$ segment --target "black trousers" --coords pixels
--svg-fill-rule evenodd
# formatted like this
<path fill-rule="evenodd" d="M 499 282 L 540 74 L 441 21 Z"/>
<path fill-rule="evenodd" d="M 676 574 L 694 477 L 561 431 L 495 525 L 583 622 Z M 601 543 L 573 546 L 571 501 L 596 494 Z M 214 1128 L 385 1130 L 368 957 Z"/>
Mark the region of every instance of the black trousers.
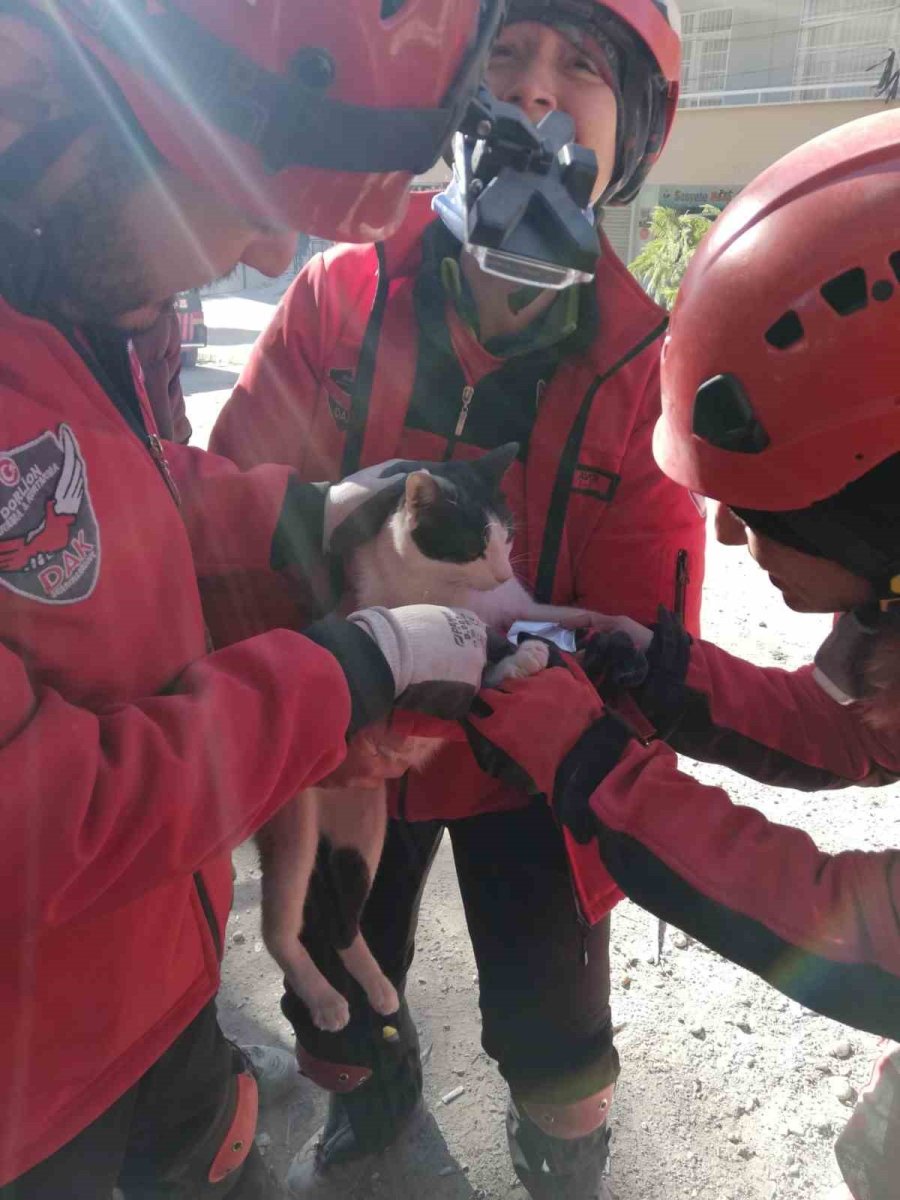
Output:
<path fill-rule="evenodd" d="M 216 1184 L 210 1184 L 207 1175 L 234 1117 L 237 1075 L 246 1069 L 241 1054 L 226 1040 L 218 1025 L 215 1003 L 209 1003 L 166 1052 L 135 1085 L 80 1134 L 16 1180 L 0 1188 L 0 1200 L 110 1200 L 115 1185 L 122 1189 L 127 1200 L 218 1200 L 273 1200 L 268 1176 L 255 1145 L 241 1168 Z"/>
<path fill-rule="evenodd" d="M 465 911 L 478 968 L 483 1047 L 518 1096 L 549 1091 L 555 1098 L 566 1095 L 566 1078 L 576 1078 L 574 1099 L 599 1089 L 616 1079 L 619 1064 L 612 1042 L 609 963 L 609 919 L 589 930 L 577 915 L 562 837 L 545 803 L 537 801 L 526 808 L 477 816 L 447 824 Z M 362 930 L 376 958 L 401 993 L 413 959 L 419 904 L 444 825 L 391 821 L 384 852 L 362 920 Z M 306 1051 L 328 1061 L 366 1063 L 365 1043 L 374 1025 L 361 992 L 323 936 L 325 921 L 317 915 L 329 886 L 314 875 L 310 888 L 304 941 L 314 960 L 351 1003 L 351 1024 L 337 1035 L 316 1031 L 301 1000 L 288 990 L 281 1005 Z M 378 1065 L 377 1052 L 369 1065 Z"/>

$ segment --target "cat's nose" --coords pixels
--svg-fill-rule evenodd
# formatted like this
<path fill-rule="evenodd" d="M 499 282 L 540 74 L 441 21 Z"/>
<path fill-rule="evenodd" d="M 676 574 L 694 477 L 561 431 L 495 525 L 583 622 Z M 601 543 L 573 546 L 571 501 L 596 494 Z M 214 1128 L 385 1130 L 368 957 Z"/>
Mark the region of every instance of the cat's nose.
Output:
<path fill-rule="evenodd" d="M 511 566 L 508 562 L 501 564 L 495 568 L 495 577 L 498 585 L 504 583 L 513 577 L 513 571 Z"/>

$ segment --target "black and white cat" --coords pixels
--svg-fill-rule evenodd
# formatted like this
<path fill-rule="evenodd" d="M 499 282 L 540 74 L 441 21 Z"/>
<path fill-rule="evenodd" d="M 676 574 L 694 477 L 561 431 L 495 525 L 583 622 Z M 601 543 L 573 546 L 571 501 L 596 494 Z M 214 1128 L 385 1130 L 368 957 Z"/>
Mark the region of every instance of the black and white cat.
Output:
<path fill-rule="evenodd" d="M 500 485 L 519 449 L 513 442 L 474 461 L 430 465 L 407 473 L 404 492 L 373 537 L 350 552 L 344 566 L 353 608 L 429 603 L 473 610 L 492 628 L 504 632 L 517 619 L 575 626 L 586 623 L 590 615 L 582 610 L 537 604 L 515 577 L 511 562 L 512 522 Z M 341 1030 L 350 1017 L 347 1001 L 324 977 L 299 939 L 307 891 L 321 838 L 342 912 L 332 924 L 334 943 L 347 970 L 362 986 L 372 1007 L 385 1016 L 397 1011 L 398 993 L 380 968 L 359 930 L 359 918 L 381 855 L 386 825 L 386 788 L 382 786 L 308 789 L 278 814 L 257 836 L 261 854 L 263 938 L 267 947 L 321 1030 Z M 544 642 L 530 640 L 487 669 L 483 682 L 493 687 L 505 679 L 530 675 L 546 667 L 548 651 Z M 392 744 L 388 733 L 369 730 L 372 750 L 411 769 L 420 769 L 441 745 L 437 739 L 407 738 Z"/>

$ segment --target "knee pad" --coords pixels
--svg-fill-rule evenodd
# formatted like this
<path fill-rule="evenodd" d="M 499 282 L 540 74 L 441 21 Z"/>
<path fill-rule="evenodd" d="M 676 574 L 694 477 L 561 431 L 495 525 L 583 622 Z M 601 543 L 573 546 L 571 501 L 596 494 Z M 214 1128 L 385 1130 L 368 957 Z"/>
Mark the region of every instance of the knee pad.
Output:
<path fill-rule="evenodd" d="M 589 1136 L 605 1124 L 613 1102 L 615 1087 L 614 1082 L 588 1096 L 572 1101 L 542 1101 L 538 1095 L 532 1094 L 526 1099 L 518 1098 L 517 1103 L 530 1120 L 548 1136 L 564 1140 L 575 1140 Z"/>
<path fill-rule="evenodd" d="M 317 1057 L 305 1049 L 298 1040 L 296 1044 L 296 1055 L 300 1073 L 328 1092 L 346 1093 L 351 1092 L 372 1077 L 372 1068 L 358 1064 L 338 1062 Z"/>
<path fill-rule="evenodd" d="M 349 1025 L 337 1033 L 323 1032 L 311 1024 L 306 1013 L 302 1023 L 296 1019 L 299 1014 L 294 1011 L 292 1022 L 296 1036 L 297 1060 L 301 1073 L 329 1092 L 347 1094 L 355 1091 L 374 1077 L 383 1085 L 404 1092 L 411 1089 L 417 1094 L 421 1092 L 422 1080 L 418 1036 L 407 1007 L 404 1001 L 396 1016 L 387 1021 L 369 1008 L 352 1015 Z"/>
<path fill-rule="evenodd" d="M 221 1182 L 243 1165 L 254 1144 L 258 1112 L 258 1093 L 255 1079 L 248 1071 L 235 1076 L 236 1094 L 234 1112 L 209 1171 L 208 1181 L 213 1184 Z"/>

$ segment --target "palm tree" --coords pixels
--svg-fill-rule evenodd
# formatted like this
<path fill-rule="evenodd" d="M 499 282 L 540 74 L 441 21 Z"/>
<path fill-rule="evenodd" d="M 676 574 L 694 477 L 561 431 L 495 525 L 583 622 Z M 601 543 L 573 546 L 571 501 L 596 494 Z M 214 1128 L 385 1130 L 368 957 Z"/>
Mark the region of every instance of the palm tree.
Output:
<path fill-rule="evenodd" d="M 709 204 L 703 206 L 700 213 L 680 213 L 673 209 L 657 206 L 653 211 L 650 224 L 650 239 L 629 267 L 653 299 L 669 310 L 673 306 L 682 277 L 697 246 L 719 214 L 719 209 Z"/>

